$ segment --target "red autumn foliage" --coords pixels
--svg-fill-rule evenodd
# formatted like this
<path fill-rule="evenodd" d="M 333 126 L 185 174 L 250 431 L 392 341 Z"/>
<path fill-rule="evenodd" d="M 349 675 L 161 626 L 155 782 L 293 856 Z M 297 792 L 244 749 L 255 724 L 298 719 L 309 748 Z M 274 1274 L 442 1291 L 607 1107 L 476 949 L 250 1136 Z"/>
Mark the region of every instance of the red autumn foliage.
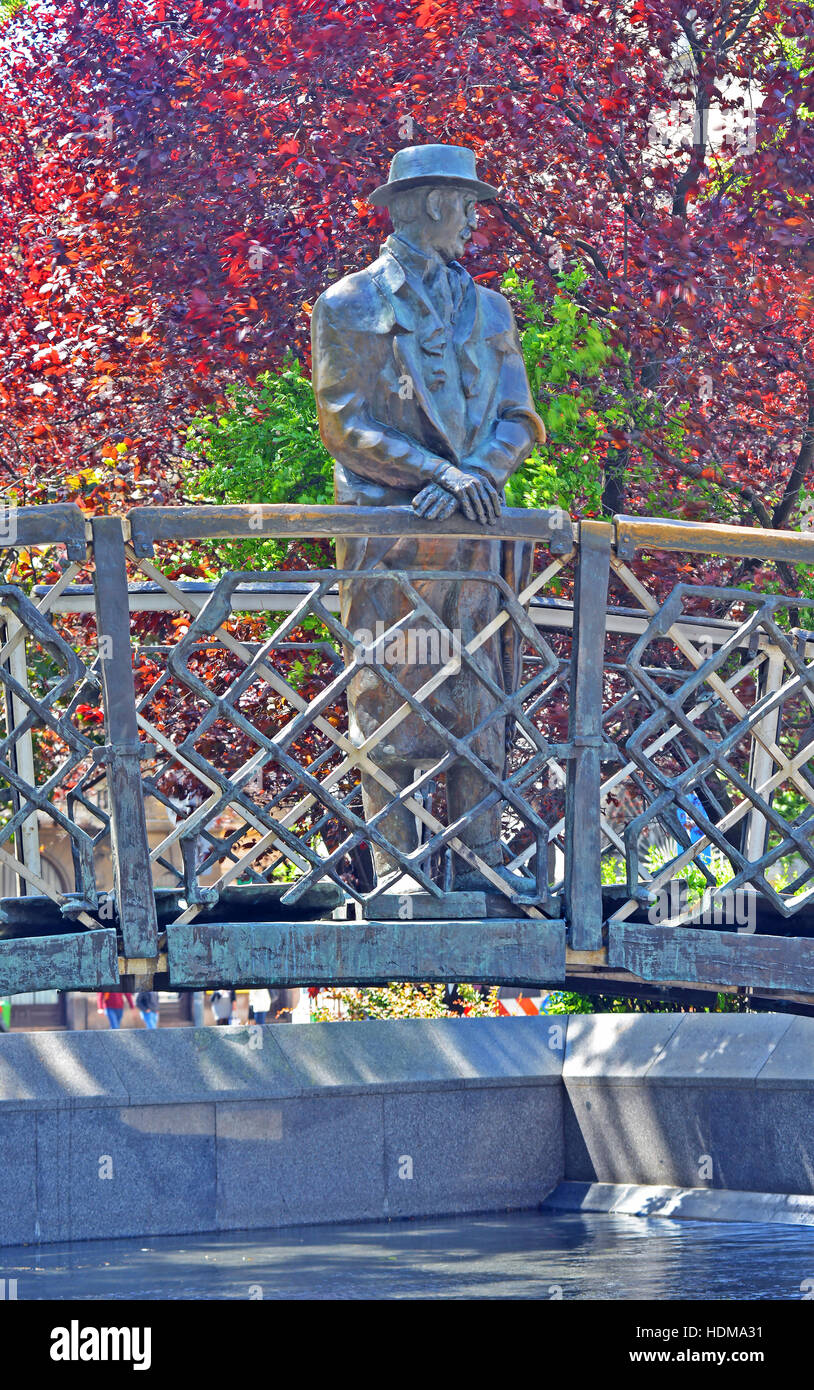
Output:
<path fill-rule="evenodd" d="M 812 346 L 814 131 L 814 27 L 806 0 L 769 7 L 701 0 L 691 21 L 682 0 L 640 0 L 618 6 L 497 0 L 295 0 L 131 0 L 35 1 L 6 25 L 0 60 L 0 293 L 4 365 L 0 399 L 0 485 L 23 485 L 27 501 L 78 495 L 91 509 L 176 497 L 179 436 L 191 412 L 233 380 L 275 365 L 288 344 L 307 357 L 308 309 L 325 284 L 374 254 L 388 221 L 365 200 L 399 144 L 456 140 L 474 146 L 483 174 L 505 190 L 497 205 L 485 208 L 471 270 L 493 280 L 511 261 L 549 297 L 553 292 L 552 250 L 588 269 L 583 299 L 594 315 L 611 318 L 631 363 L 609 374 L 621 397 L 651 393 L 663 410 L 642 438 L 622 429 L 608 462 L 607 504 L 641 508 L 638 466 L 646 444 L 675 488 L 675 512 L 697 516 L 698 478 L 720 488 L 718 507 L 751 524 L 794 524 L 814 453 L 814 350 Z M 734 152 L 708 140 L 663 146 L 664 125 L 686 130 L 686 106 L 728 110 L 748 136 Z M 663 421 L 681 405 L 692 443 L 691 458 L 677 458 Z M 755 125 L 743 128 L 744 86 L 752 73 Z M 111 447 L 126 438 L 132 443 L 117 465 Z M 90 468 L 101 470 L 76 485 L 64 481 Z"/>

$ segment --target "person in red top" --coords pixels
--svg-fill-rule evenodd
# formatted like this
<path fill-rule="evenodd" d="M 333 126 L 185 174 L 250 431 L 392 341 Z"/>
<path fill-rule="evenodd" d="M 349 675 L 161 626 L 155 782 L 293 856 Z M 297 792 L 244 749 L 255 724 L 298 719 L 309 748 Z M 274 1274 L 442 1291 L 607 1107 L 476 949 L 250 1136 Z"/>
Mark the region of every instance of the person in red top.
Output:
<path fill-rule="evenodd" d="M 124 994 L 116 992 L 100 992 L 98 996 L 97 1007 L 99 1013 L 106 1013 L 108 1020 L 111 1029 L 119 1029 L 121 1025 L 125 999 L 130 1008 L 134 1008 L 134 1002 L 131 993 Z"/>

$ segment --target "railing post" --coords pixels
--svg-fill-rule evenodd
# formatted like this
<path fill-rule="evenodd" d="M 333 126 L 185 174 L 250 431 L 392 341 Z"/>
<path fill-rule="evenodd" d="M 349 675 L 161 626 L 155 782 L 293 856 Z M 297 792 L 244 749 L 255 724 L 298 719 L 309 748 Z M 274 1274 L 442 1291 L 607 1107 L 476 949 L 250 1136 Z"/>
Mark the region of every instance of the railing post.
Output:
<path fill-rule="evenodd" d="M 565 901 L 570 946 L 577 951 L 601 949 L 603 916 L 600 864 L 601 850 L 600 805 L 605 629 L 613 526 L 602 521 L 581 522 L 574 604 L 569 713 L 569 740 L 571 748 L 567 771 Z"/>
<path fill-rule="evenodd" d="M 102 516 L 92 520 L 93 551 L 95 571 L 94 586 L 98 643 L 107 735 L 105 754 L 111 823 L 111 851 L 115 893 L 123 939 L 124 956 L 154 958 L 158 955 L 156 914 L 141 774 L 130 634 L 128 589 L 122 518 Z"/>
<path fill-rule="evenodd" d="M 38 812 L 34 810 L 24 821 L 18 835 L 18 859 L 38 876 L 41 872 Z M 32 735 L 30 729 L 15 740 L 10 757 L 20 777 L 33 787 L 36 782 Z M 24 632 L 9 654 L 7 662 L 11 674 L 20 686 L 28 689 L 28 674 Z M 6 690 L 6 702 L 7 727 L 9 738 L 24 721 L 28 712 L 25 703 L 12 691 Z M 0 612 L 5 635 L 3 645 L 9 643 L 23 631 L 22 623 L 10 609 L 3 608 Z M 18 874 L 18 897 L 29 895 L 29 885 L 25 877 Z M 20 798 L 15 791 L 12 798 L 15 808 Z"/>

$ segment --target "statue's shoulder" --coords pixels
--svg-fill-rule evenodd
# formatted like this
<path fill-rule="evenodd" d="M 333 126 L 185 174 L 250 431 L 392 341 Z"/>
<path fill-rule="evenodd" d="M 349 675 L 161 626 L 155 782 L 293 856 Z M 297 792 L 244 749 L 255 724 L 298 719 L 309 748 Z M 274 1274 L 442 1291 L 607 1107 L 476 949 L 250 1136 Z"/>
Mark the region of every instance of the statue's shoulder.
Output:
<path fill-rule="evenodd" d="M 474 281 L 480 305 L 481 311 L 490 321 L 500 324 L 505 327 L 511 326 L 514 322 L 514 316 L 511 304 L 506 297 L 499 292 Z"/>
<path fill-rule="evenodd" d="M 380 298 L 374 276 L 383 261 L 379 259 L 360 271 L 348 274 L 329 286 L 318 298 L 314 306 L 314 313 L 320 316 L 328 315 L 333 322 L 344 322 L 349 320 L 357 326 L 365 322 L 379 308 Z"/>

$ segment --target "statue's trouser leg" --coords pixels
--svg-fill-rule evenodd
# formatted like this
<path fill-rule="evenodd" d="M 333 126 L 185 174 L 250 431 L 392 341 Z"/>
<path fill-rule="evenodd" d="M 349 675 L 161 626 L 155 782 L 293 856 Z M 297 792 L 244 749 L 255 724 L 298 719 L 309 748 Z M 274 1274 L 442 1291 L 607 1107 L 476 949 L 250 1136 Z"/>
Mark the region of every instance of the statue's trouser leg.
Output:
<path fill-rule="evenodd" d="M 501 842 L 501 802 L 472 817 L 471 810 L 492 788 L 481 773 L 462 758 L 446 771 L 446 787 L 448 824 L 463 818 L 460 838 L 490 867 L 503 865 L 503 852 Z M 419 832 L 414 813 L 403 806 L 395 806 L 378 823 L 377 828 L 397 850 L 406 855 L 412 853 L 419 845 Z M 505 744 L 505 721 L 498 719 L 473 741 L 473 750 L 484 764 L 498 776 L 502 776 Z M 363 771 L 361 777 L 364 812 L 367 821 L 387 807 L 395 794 L 385 789 L 378 780 Z M 404 789 L 414 781 L 414 762 L 395 758 L 380 760 L 381 768 L 399 789 Z M 399 868 L 397 861 L 371 840 L 371 847 L 377 879 Z M 453 871 L 457 881 L 474 871 L 453 851 Z"/>
<path fill-rule="evenodd" d="M 489 793 L 491 786 L 482 774 L 466 761 L 462 760 L 448 770 L 446 777 L 448 818 L 450 824 L 463 817 L 464 821 L 459 838 L 492 868 L 503 865 L 503 853 L 501 841 L 501 801 L 474 816 L 470 814 L 473 807 Z M 483 734 L 473 741 L 473 749 L 481 760 L 498 776 L 502 776 L 505 733 L 505 720 L 495 720 Z M 461 857 L 453 854 L 454 879 L 459 885 L 473 872 Z"/>
<path fill-rule="evenodd" d="M 405 854 L 409 854 L 417 848 L 419 842 L 415 814 L 403 806 L 397 806 L 378 822 L 377 828 L 394 847 Z M 393 793 L 385 789 L 374 777 L 362 772 L 361 779 L 364 810 L 367 821 L 387 806 L 393 798 Z M 401 789 L 407 787 L 414 779 L 413 767 L 398 758 L 381 762 L 382 771 Z M 371 841 L 371 846 L 376 874 L 379 879 L 399 868 L 397 861 Z"/>
<path fill-rule="evenodd" d="M 501 807 L 500 803 L 472 817 L 467 814 L 473 806 L 487 795 L 491 788 L 481 774 L 468 766 L 459 766 L 450 769 L 447 774 L 447 799 L 449 823 L 466 816 L 459 838 L 479 855 L 489 866 L 495 866 L 503 863 L 500 834 L 501 830 Z M 463 861 L 457 858 L 457 867 L 463 867 Z"/>

